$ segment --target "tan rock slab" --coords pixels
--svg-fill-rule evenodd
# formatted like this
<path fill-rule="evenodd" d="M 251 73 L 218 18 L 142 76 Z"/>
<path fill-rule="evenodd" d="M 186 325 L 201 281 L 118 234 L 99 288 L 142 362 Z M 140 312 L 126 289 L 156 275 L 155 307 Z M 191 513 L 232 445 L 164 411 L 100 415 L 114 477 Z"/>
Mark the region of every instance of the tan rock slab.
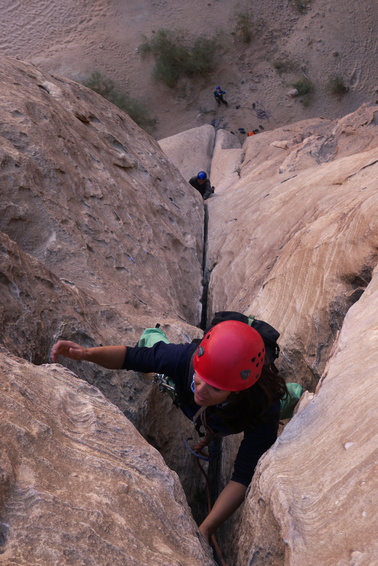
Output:
<path fill-rule="evenodd" d="M 121 413 L 95 388 L 58 365 L 36 366 L 0 352 L 1 390 L 1 481 L 1 560 L 22 565 L 97 564 L 127 564 L 131 566 L 181 564 L 214 565 L 207 548 L 200 543 L 197 528 L 192 518 L 176 474 L 168 469 L 159 453 L 147 443 Z"/>
<path fill-rule="evenodd" d="M 268 559 L 271 566 L 279 565 L 298 566 L 303 564 L 329 566 L 344 563 L 370 566 L 376 563 L 378 548 L 376 535 L 378 486 L 377 475 L 377 460 L 378 440 L 375 424 L 377 415 L 378 395 L 375 384 L 378 374 L 377 345 L 378 272 L 377 268 L 369 285 L 361 298 L 348 312 L 331 358 L 313 399 L 292 419 L 272 449 L 261 459 L 252 489 L 245 505 L 240 531 L 241 538 L 237 563 L 263 565 Z"/>
<path fill-rule="evenodd" d="M 210 175 L 211 163 L 215 141 L 216 131 L 212 125 L 203 125 L 160 140 L 158 142 L 162 150 L 178 169 L 186 181 L 202 170 Z"/>

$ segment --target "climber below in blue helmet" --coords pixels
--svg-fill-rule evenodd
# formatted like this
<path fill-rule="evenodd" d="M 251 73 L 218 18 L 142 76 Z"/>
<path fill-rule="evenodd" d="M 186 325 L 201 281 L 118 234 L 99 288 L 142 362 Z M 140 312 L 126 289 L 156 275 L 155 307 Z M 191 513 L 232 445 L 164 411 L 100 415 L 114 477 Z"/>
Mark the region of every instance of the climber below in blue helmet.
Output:
<path fill-rule="evenodd" d="M 210 179 L 205 171 L 199 171 L 198 174 L 190 179 L 189 182 L 197 191 L 199 191 L 203 198 L 203 200 L 207 200 L 211 195 L 214 191 L 214 187 L 211 186 Z"/>

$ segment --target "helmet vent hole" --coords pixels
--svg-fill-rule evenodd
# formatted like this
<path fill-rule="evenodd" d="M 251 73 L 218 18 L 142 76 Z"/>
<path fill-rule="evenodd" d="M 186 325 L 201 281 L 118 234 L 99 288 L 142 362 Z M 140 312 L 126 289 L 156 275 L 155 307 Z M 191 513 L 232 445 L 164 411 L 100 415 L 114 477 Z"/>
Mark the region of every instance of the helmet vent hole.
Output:
<path fill-rule="evenodd" d="M 253 363 L 257 360 L 256 359 L 254 356 L 251 360 L 252 364 Z"/>

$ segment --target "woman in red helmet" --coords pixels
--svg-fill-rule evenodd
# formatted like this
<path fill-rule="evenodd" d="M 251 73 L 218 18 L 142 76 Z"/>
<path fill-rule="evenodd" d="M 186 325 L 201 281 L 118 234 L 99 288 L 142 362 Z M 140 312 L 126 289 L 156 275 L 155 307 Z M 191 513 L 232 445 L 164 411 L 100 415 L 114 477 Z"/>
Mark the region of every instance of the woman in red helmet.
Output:
<path fill-rule="evenodd" d="M 168 344 L 162 341 L 155 344 L 152 348 L 117 346 L 85 348 L 73 342 L 59 341 L 52 347 L 51 358 L 54 363 L 60 355 L 76 360 L 91 361 L 105 368 L 134 370 L 147 373 L 154 372 L 167 375 L 173 380 L 178 398 L 178 404 L 187 417 L 194 421 L 197 427 L 203 427 L 207 435 L 215 437 L 244 432 L 244 436 L 237 455 L 231 479 L 219 496 L 212 509 L 199 528 L 208 540 L 216 530 L 242 503 L 259 458 L 276 441 L 279 418 L 280 400 L 286 393 L 285 381 L 272 369 L 269 359 L 266 355 L 264 341 L 256 330 L 242 322 L 229 320 L 220 323 L 209 330 L 199 344 Z"/>

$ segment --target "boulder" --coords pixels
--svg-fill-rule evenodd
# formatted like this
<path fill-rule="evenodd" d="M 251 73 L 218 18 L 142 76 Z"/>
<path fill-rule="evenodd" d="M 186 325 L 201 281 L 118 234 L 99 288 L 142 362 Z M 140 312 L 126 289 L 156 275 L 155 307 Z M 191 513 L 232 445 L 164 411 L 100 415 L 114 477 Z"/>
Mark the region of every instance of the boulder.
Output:
<path fill-rule="evenodd" d="M 377 261 L 376 217 L 372 212 L 377 204 L 376 178 L 378 134 L 373 108 L 365 108 L 365 125 L 357 127 L 354 133 L 331 135 L 330 125 L 322 121 L 290 128 L 294 139 L 301 132 L 305 139 L 297 145 L 306 151 L 298 150 L 293 167 L 281 174 L 281 165 L 293 151 L 289 146 L 287 150 L 272 146 L 272 132 L 249 138 L 245 143 L 246 153 L 239 182 L 216 199 L 209 200 L 209 216 L 208 269 L 211 274 L 209 285 L 209 318 L 214 311 L 226 309 L 244 311 L 269 322 L 281 331 L 281 345 L 284 351 L 280 365 L 282 372 L 293 382 L 298 375 L 305 386 L 314 389 L 323 371 L 338 331 L 349 308 L 361 295 L 368 284 Z M 345 137 L 356 136 L 358 153 L 350 155 L 350 138 L 344 155 Z M 287 127 L 275 132 L 276 138 L 288 139 Z M 329 151 L 320 151 L 323 142 L 328 145 Z M 365 150 L 361 149 L 360 138 L 365 139 Z"/>
<path fill-rule="evenodd" d="M 298 97 L 299 93 L 297 89 L 293 88 L 295 89 L 291 89 L 287 92 L 287 96 L 290 98 L 294 98 Z"/>
<path fill-rule="evenodd" d="M 214 127 L 210 125 L 203 125 L 160 140 L 158 142 L 165 155 L 172 161 L 180 172 L 187 182 L 192 177 L 202 170 L 209 174 L 210 172 L 215 140 L 216 131 Z"/>
<path fill-rule="evenodd" d="M 171 145 L 192 168 L 213 170 L 221 188 L 205 205 L 183 176 L 155 142 L 118 109 L 94 93 L 64 78 L 45 74 L 32 65 L 2 57 L 1 62 L 1 167 L 0 264 L 2 428 L 2 472 L 0 541 L 3 559 L 11 563 L 48 565 L 65 563 L 212 564 L 212 558 L 202 544 L 183 495 L 185 491 L 197 524 L 205 515 L 205 482 L 182 441 L 192 435 L 192 425 L 166 396 L 133 372 L 114 372 L 64 359 L 64 365 L 47 365 L 51 344 L 62 337 L 87 345 L 136 343 L 143 329 L 159 322 L 171 342 L 186 342 L 203 335 L 197 325 L 216 310 L 235 309 L 268 321 L 281 332 L 279 368 L 288 381 L 298 381 L 307 389 L 296 416 L 284 428 L 279 440 L 260 461 L 238 525 L 233 517 L 217 535 L 227 563 L 287 565 L 350 563 L 371 565 L 374 556 L 375 520 L 371 505 L 377 489 L 371 472 L 376 439 L 372 434 L 372 413 L 377 400 L 365 377 L 377 375 L 375 356 L 377 235 L 377 107 L 366 105 L 336 121 L 314 119 L 246 138 L 243 148 L 234 147 L 231 136 L 210 126 L 198 138 L 207 162 L 192 162 L 186 143 L 194 138 L 191 131 Z M 219 487 L 228 480 L 240 438 L 231 437 L 224 444 Z M 139 434 L 162 453 L 168 466 L 178 472 L 184 491 L 157 453 Z M 208 214 L 208 240 L 204 249 L 204 208 Z"/>
<path fill-rule="evenodd" d="M 235 564 L 280 566 L 286 564 L 293 566 L 320 564 L 324 566 L 339 564 L 375 565 L 378 549 L 376 538 L 376 503 L 378 495 L 376 468 L 377 436 L 373 425 L 378 403 L 378 393 L 373 380 L 378 374 L 377 347 L 378 269 L 375 269 L 372 279 L 358 302 L 351 307 L 346 316 L 332 355 L 312 400 L 295 415 L 271 450 L 260 461 L 251 492 L 246 501 L 239 529 L 239 544 Z"/>
<path fill-rule="evenodd" d="M 138 566 L 156 564 L 214 565 L 208 547 L 199 537 L 177 475 L 167 468 L 161 455 L 149 445 L 119 410 L 97 390 L 58 364 L 37 366 L 1 351 L 0 355 L 1 387 L 0 403 L 1 407 L 0 435 L 1 439 L 0 492 L 1 518 L 0 531 L 2 561 L 23 565 L 100 564 L 125 564 Z"/>
<path fill-rule="evenodd" d="M 180 317 L 196 326 L 201 317 L 203 214 L 202 203 L 162 152 L 158 144 L 126 115 L 95 92 L 69 80 L 45 74 L 32 65 L 2 57 L 0 63 L 3 102 L 0 112 L 2 146 L 0 158 L 1 180 L 0 228 L 25 251 L 42 262 L 61 279 L 84 290 L 105 308 L 114 308 L 127 317 L 138 314 Z"/>

